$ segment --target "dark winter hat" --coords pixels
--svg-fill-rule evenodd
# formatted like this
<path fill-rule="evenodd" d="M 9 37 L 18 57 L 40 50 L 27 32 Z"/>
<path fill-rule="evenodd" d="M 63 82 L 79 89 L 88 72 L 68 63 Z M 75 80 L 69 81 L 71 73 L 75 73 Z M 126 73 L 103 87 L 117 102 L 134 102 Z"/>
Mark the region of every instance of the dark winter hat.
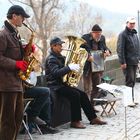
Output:
<path fill-rule="evenodd" d="M 95 32 L 98 31 L 102 31 L 101 27 L 97 24 L 95 24 L 92 28 L 93 33 L 95 30 Z"/>
<path fill-rule="evenodd" d="M 61 44 L 66 43 L 59 38 L 57 37 L 53 37 L 55 38 L 51 39 L 50 44 L 51 45 Z"/>
<path fill-rule="evenodd" d="M 14 5 L 10 7 L 7 13 L 7 16 L 14 14 L 22 15 L 23 17 L 28 18 L 30 17 L 21 6 L 17 5 Z"/>

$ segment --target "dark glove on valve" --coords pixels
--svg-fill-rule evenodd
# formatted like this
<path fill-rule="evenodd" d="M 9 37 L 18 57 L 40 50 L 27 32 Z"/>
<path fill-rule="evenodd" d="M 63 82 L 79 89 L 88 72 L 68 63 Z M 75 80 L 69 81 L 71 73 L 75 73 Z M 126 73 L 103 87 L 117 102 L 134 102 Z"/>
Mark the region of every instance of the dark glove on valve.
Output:
<path fill-rule="evenodd" d="M 26 61 L 16 61 L 16 68 L 22 70 L 22 71 L 26 71 L 28 64 Z"/>

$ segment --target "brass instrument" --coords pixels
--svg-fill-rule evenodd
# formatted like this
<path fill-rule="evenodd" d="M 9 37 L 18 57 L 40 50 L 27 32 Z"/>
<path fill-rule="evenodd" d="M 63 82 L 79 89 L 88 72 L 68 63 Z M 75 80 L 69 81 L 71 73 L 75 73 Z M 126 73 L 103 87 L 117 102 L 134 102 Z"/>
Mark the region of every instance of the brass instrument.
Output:
<path fill-rule="evenodd" d="M 66 57 L 65 65 L 67 65 L 71 63 L 79 64 L 80 66 L 80 71 L 78 72 L 72 71 L 67 74 L 63 77 L 63 81 L 68 85 L 72 87 L 77 87 L 81 78 L 81 77 L 83 73 L 83 69 L 85 62 L 87 59 L 88 55 L 87 51 L 83 48 L 80 48 L 81 45 L 87 42 L 84 39 L 73 36 L 67 36 L 69 43 L 68 50 L 72 50 L 70 51 L 68 51 Z"/>
<path fill-rule="evenodd" d="M 21 79 L 24 81 L 25 81 L 30 77 L 30 73 L 33 71 L 33 67 L 36 62 L 38 62 L 38 61 L 32 53 L 32 46 L 34 35 L 34 31 L 30 28 L 24 23 L 23 24 L 24 26 L 28 28 L 31 32 L 31 37 L 30 37 L 28 45 L 25 51 L 23 60 L 24 60 L 28 63 L 27 70 L 24 72 L 20 70 L 18 74 L 18 75 L 20 78 Z"/>
<path fill-rule="evenodd" d="M 91 55 L 92 55 L 94 60 L 91 64 L 92 72 L 95 72 L 104 71 L 104 55 L 102 50 L 93 50 L 92 52 L 91 50 Z"/>

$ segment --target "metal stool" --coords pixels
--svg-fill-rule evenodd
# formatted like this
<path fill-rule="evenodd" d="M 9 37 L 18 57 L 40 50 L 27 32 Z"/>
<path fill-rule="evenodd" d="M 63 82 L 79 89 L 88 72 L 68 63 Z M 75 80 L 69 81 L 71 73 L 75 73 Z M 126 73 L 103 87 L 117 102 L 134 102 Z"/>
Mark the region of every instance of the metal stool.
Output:
<path fill-rule="evenodd" d="M 31 140 L 33 140 L 33 138 L 29 130 L 28 119 L 28 113 L 27 115 L 26 110 L 31 102 L 31 101 L 35 100 L 32 98 L 25 98 L 24 101 L 24 113 L 23 111 L 24 115 L 22 122 L 22 123 L 30 139 Z M 37 124 L 34 124 L 40 135 L 42 135 L 42 133 L 40 129 Z"/>

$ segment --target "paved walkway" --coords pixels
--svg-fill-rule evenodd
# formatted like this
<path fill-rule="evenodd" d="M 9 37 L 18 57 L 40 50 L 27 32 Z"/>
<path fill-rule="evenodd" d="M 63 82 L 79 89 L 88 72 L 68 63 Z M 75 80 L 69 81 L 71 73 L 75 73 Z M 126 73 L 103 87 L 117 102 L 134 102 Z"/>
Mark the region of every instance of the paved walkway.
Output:
<path fill-rule="evenodd" d="M 64 125 L 59 127 L 59 128 L 61 131 L 60 132 L 56 134 L 52 134 L 42 135 L 34 134 L 32 135 L 34 139 L 35 140 L 128 140 L 128 139 L 125 138 L 125 109 L 122 103 L 122 101 L 118 101 L 115 106 L 115 109 L 117 113 L 117 115 L 114 115 L 113 111 L 108 117 L 105 116 L 101 118 L 109 123 L 108 124 L 108 125 L 101 126 L 93 125 L 89 125 L 89 123 L 85 116 L 83 114 L 83 123 L 87 126 L 86 129 L 74 129 L 70 128 L 69 124 Z M 140 105 L 136 106 L 138 107 L 132 108 L 128 107 L 126 108 L 127 124 L 127 133 L 129 140 L 135 140 L 140 140 Z M 140 103 L 140 98 L 138 95 L 140 91 L 140 83 L 137 83 L 135 87 L 135 93 L 137 97 L 136 97 L 138 102 Z M 18 140 L 27 140 L 29 139 L 28 135 L 19 135 Z M 101 106 L 97 106 L 97 109 L 101 110 Z M 117 95 L 120 97 L 122 97 L 122 95 Z M 98 114 L 99 116 L 101 115 L 99 114 Z"/>

